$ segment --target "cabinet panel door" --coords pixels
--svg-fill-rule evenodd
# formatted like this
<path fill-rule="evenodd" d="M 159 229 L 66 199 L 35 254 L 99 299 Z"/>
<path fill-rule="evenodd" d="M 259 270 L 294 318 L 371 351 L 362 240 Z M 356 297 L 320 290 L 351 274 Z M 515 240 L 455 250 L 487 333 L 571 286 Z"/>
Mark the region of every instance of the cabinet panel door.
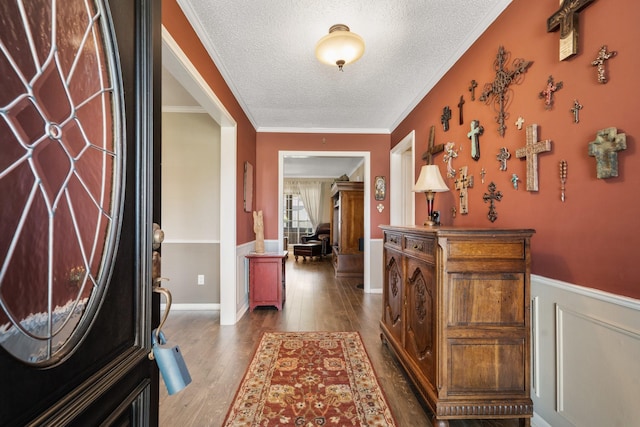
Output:
<path fill-rule="evenodd" d="M 405 349 L 410 357 L 420 368 L 427 378 L 433 381 L 435 376 L 435 369 L 436 321 L 437 311 L 435 266 L 412 258 L 407 258 L 406 284 L 406 336 Z"/>
<path fill-rule="evenodd" d="M 403 319 L 402 311 L 403 307 L 403 282 L 404 284 L 401 253 L 389 250 L 385 250 L 385 271 L 386 277 L 383 292 L 383 311 L 382 320 L 387 329 L 398 343 L 402 343 Z"/>
<path fill-rule="evenodd" d="M 252 271 L 250 271 L 251 290 L 253 293 L 251 300 L 255 303 L 278 303 L 280 294 L 279 291 L 282 285 L 281 274 L 281 260 L 277 259 L 254 259 L 252 265 Z"/>

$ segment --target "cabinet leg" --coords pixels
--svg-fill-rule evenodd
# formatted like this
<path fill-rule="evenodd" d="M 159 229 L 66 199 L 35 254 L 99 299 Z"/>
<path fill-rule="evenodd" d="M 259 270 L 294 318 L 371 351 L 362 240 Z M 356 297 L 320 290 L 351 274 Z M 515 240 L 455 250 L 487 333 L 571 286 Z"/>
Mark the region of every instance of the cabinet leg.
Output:
<path fill-rule="evenodd" d="M 435 427 L 449 427 L 449 421 L 447 420 L 440 420 L 436 419 L 435 415 L 433 416 L 432 417 L 432 426 Z"/>

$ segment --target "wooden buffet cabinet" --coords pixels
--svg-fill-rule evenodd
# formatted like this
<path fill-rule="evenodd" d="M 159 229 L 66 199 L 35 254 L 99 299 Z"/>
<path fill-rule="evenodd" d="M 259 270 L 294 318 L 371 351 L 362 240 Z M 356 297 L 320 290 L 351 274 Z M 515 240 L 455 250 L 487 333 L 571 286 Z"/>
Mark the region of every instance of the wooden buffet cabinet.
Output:
<path fill-rule="evenodd" d="M 360 239 L 364 237 L 364 182 L 338 181 L 332 185 L 331 191 L 333 206 L 333 214 L 331 220 L 332 257 L 336 277 L 364 277 L 364 253 L 360 249 Z"/>
<path fill-rule="evenodd" d="M 533 408 L 530 392 L 530 240 L 534 230 L 470 229 L 447 227 L 408 227 L 382 226 L 384 233 L 384 265 L 383 310 L 381 322 L 382 338 L 393 351 L 433 413 L 433 426 L 446 427 L 451 419 L 492 419 L 519 418 L 520 426 L 529 426 Z"/>

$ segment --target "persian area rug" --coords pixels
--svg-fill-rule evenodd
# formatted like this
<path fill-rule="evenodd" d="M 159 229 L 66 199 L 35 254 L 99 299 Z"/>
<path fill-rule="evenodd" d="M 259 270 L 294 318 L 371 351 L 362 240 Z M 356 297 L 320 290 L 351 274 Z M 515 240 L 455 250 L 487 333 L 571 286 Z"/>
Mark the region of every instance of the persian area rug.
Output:
<path fill-rule="evenodd" d="M 263 335 L 256 352 L 240 385 L 223 426 L 299 426 L 306 427 L 326 425 L 331 426 L 397 426 L 373 370 L 358 332 L 268 332 Z"/>

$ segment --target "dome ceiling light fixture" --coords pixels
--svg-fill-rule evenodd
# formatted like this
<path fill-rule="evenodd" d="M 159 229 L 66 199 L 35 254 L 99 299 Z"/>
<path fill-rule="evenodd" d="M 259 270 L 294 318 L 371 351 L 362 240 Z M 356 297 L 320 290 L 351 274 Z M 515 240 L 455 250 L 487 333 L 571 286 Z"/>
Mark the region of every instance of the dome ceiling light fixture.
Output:
<path fill-rule="evenodd" d="M 364 55 L 365 45 L 363 38 L 357 34 L 350 31 L 349 27 L 343 24 L 335 24 L 329 29 L 329 33 L 320 39 L 316 45 L 315 54 L 318 60 L 329 65 L 337 65 L 340 72 L 343 71 L 343 65 L 355 62 Z"/>

